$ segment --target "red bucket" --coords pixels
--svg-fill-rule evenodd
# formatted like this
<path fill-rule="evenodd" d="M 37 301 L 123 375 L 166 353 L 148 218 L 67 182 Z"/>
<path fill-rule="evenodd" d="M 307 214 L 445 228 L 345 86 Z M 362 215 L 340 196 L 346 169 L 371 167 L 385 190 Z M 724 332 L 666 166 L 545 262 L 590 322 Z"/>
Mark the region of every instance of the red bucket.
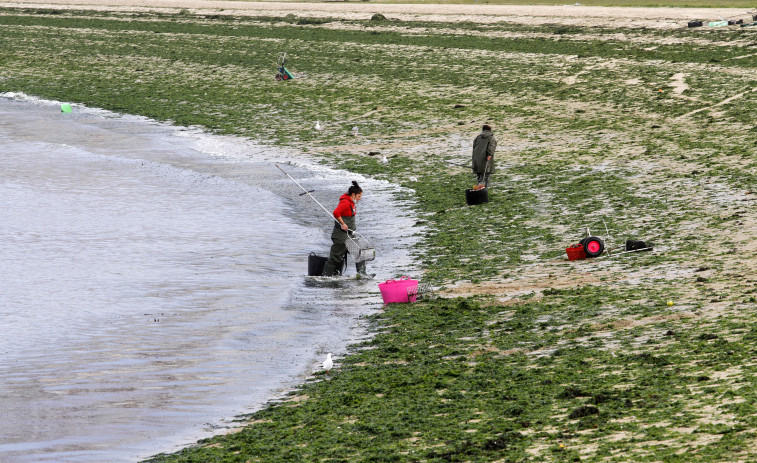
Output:
<path fill-rule="evenodd" d="M 395 303 L 400 303 L 415 302 L 418 283 L 418 280 L 414 280 L 407 276 L 403 276 L 398 280 L 387 280 L 386 282 L 378 284 L 384 304 Z"/>
<path fill-rule="evenodd" d="M 566 247 L 566 252 L 570 261 L 584 259 L 586 259 L 586 255 L 582 244 L 577 244 L 569 246 L 567 249 Z"/>

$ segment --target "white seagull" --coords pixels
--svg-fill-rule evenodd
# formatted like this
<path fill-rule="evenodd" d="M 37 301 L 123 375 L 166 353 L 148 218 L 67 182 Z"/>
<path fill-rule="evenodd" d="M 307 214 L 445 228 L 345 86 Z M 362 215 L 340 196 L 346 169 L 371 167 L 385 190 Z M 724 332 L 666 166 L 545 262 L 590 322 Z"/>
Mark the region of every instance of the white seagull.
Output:
<path fill-rule="evenodd" d="M 389 163 L 388 162 L 388 160 L 386 156 L 384 155 L 382 159 L 382 163 L 385 164 Z"/>
<path fill-rule="evenodd" d="M 321 129 L 322 131 L 322 126 L 320 125 L 320 121 L 317 121 L 316 126 L 315 124 L 315 129 L 320 131 Z"/>
<path fill-rule="evenodd" d="M 332 354 L 328 352 L 326 360 L 323 363 L 323 368 L 329 375 L 329 371 L 333 368 L 333 365 Z"/>

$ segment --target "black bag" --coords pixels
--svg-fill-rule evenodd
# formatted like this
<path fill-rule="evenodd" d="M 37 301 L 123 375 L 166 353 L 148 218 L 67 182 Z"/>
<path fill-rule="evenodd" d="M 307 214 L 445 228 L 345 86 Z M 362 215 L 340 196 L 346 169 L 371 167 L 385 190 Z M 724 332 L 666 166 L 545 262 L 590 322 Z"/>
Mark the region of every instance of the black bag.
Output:
<path fill-rule="evenodd" d="M 308 276 L 322 276 L 324 267 L 328 257 L 317 256 L 314 252 L 311 252 L 308 257 Z"/>
<path fill-rule="evenodd" d="M 483 188 L 478 190 L 470 189 L 465 189 L 466 201 L 468 205 L 476 205 L 486 203 L 488 202 L 488 192 L 486 188 Z"/>
<path fill-rule="evenodd" d="M 653 250 L 651 244 L 648 245 L 646 242 L 639 240 L 627 240 L 625 244 L 625 250 L 628 251 L 640 250 L 649 248 L 649 250 Z"/>

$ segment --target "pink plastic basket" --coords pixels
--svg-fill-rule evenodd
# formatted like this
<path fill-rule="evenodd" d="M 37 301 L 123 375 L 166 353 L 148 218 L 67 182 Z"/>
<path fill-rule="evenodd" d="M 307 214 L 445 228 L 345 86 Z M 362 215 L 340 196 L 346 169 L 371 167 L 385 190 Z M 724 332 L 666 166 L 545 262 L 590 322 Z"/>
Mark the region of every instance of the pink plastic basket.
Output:
<path fill-rule="evenodd" d="M 403 276 L 398 280 L 387 280 L 386 282 L 378 284 L 384 304 L 395 303 L 400 303 L 415 302 L 418 280 L 414 280 L 407 276 Z"/>

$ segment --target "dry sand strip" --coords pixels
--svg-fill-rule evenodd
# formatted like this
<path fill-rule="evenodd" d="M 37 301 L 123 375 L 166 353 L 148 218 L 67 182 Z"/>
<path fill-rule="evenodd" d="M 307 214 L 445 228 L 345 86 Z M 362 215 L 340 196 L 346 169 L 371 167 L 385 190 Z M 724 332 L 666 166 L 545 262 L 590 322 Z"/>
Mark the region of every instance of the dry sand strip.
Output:
<path fill-rule="evenodd" d="M 592 7 L 577 5 L 465 5 L 443 4 L 398 4 L 335 2 L 255 2 L 199 0 L 29 0 L 21 2 L 3 2 L 5 7 L 22 7 L 88 9 L 122 11 L 187 9 L 200 14 L 225 14 L 245 16 L 271 16 L 291 14 L 313 17 L 335 17 L 349 19 L 367 19 L 378 12 L 392 19 L 454 22 L 459 21 L 470 21 L 488 23 L 501 21 L 532 24 L 555 23 L 580 26 L 671 28 L 685 27 L 689 20 L 750 19 L 753 13 L 742 8 L 660 8 Z"/>

